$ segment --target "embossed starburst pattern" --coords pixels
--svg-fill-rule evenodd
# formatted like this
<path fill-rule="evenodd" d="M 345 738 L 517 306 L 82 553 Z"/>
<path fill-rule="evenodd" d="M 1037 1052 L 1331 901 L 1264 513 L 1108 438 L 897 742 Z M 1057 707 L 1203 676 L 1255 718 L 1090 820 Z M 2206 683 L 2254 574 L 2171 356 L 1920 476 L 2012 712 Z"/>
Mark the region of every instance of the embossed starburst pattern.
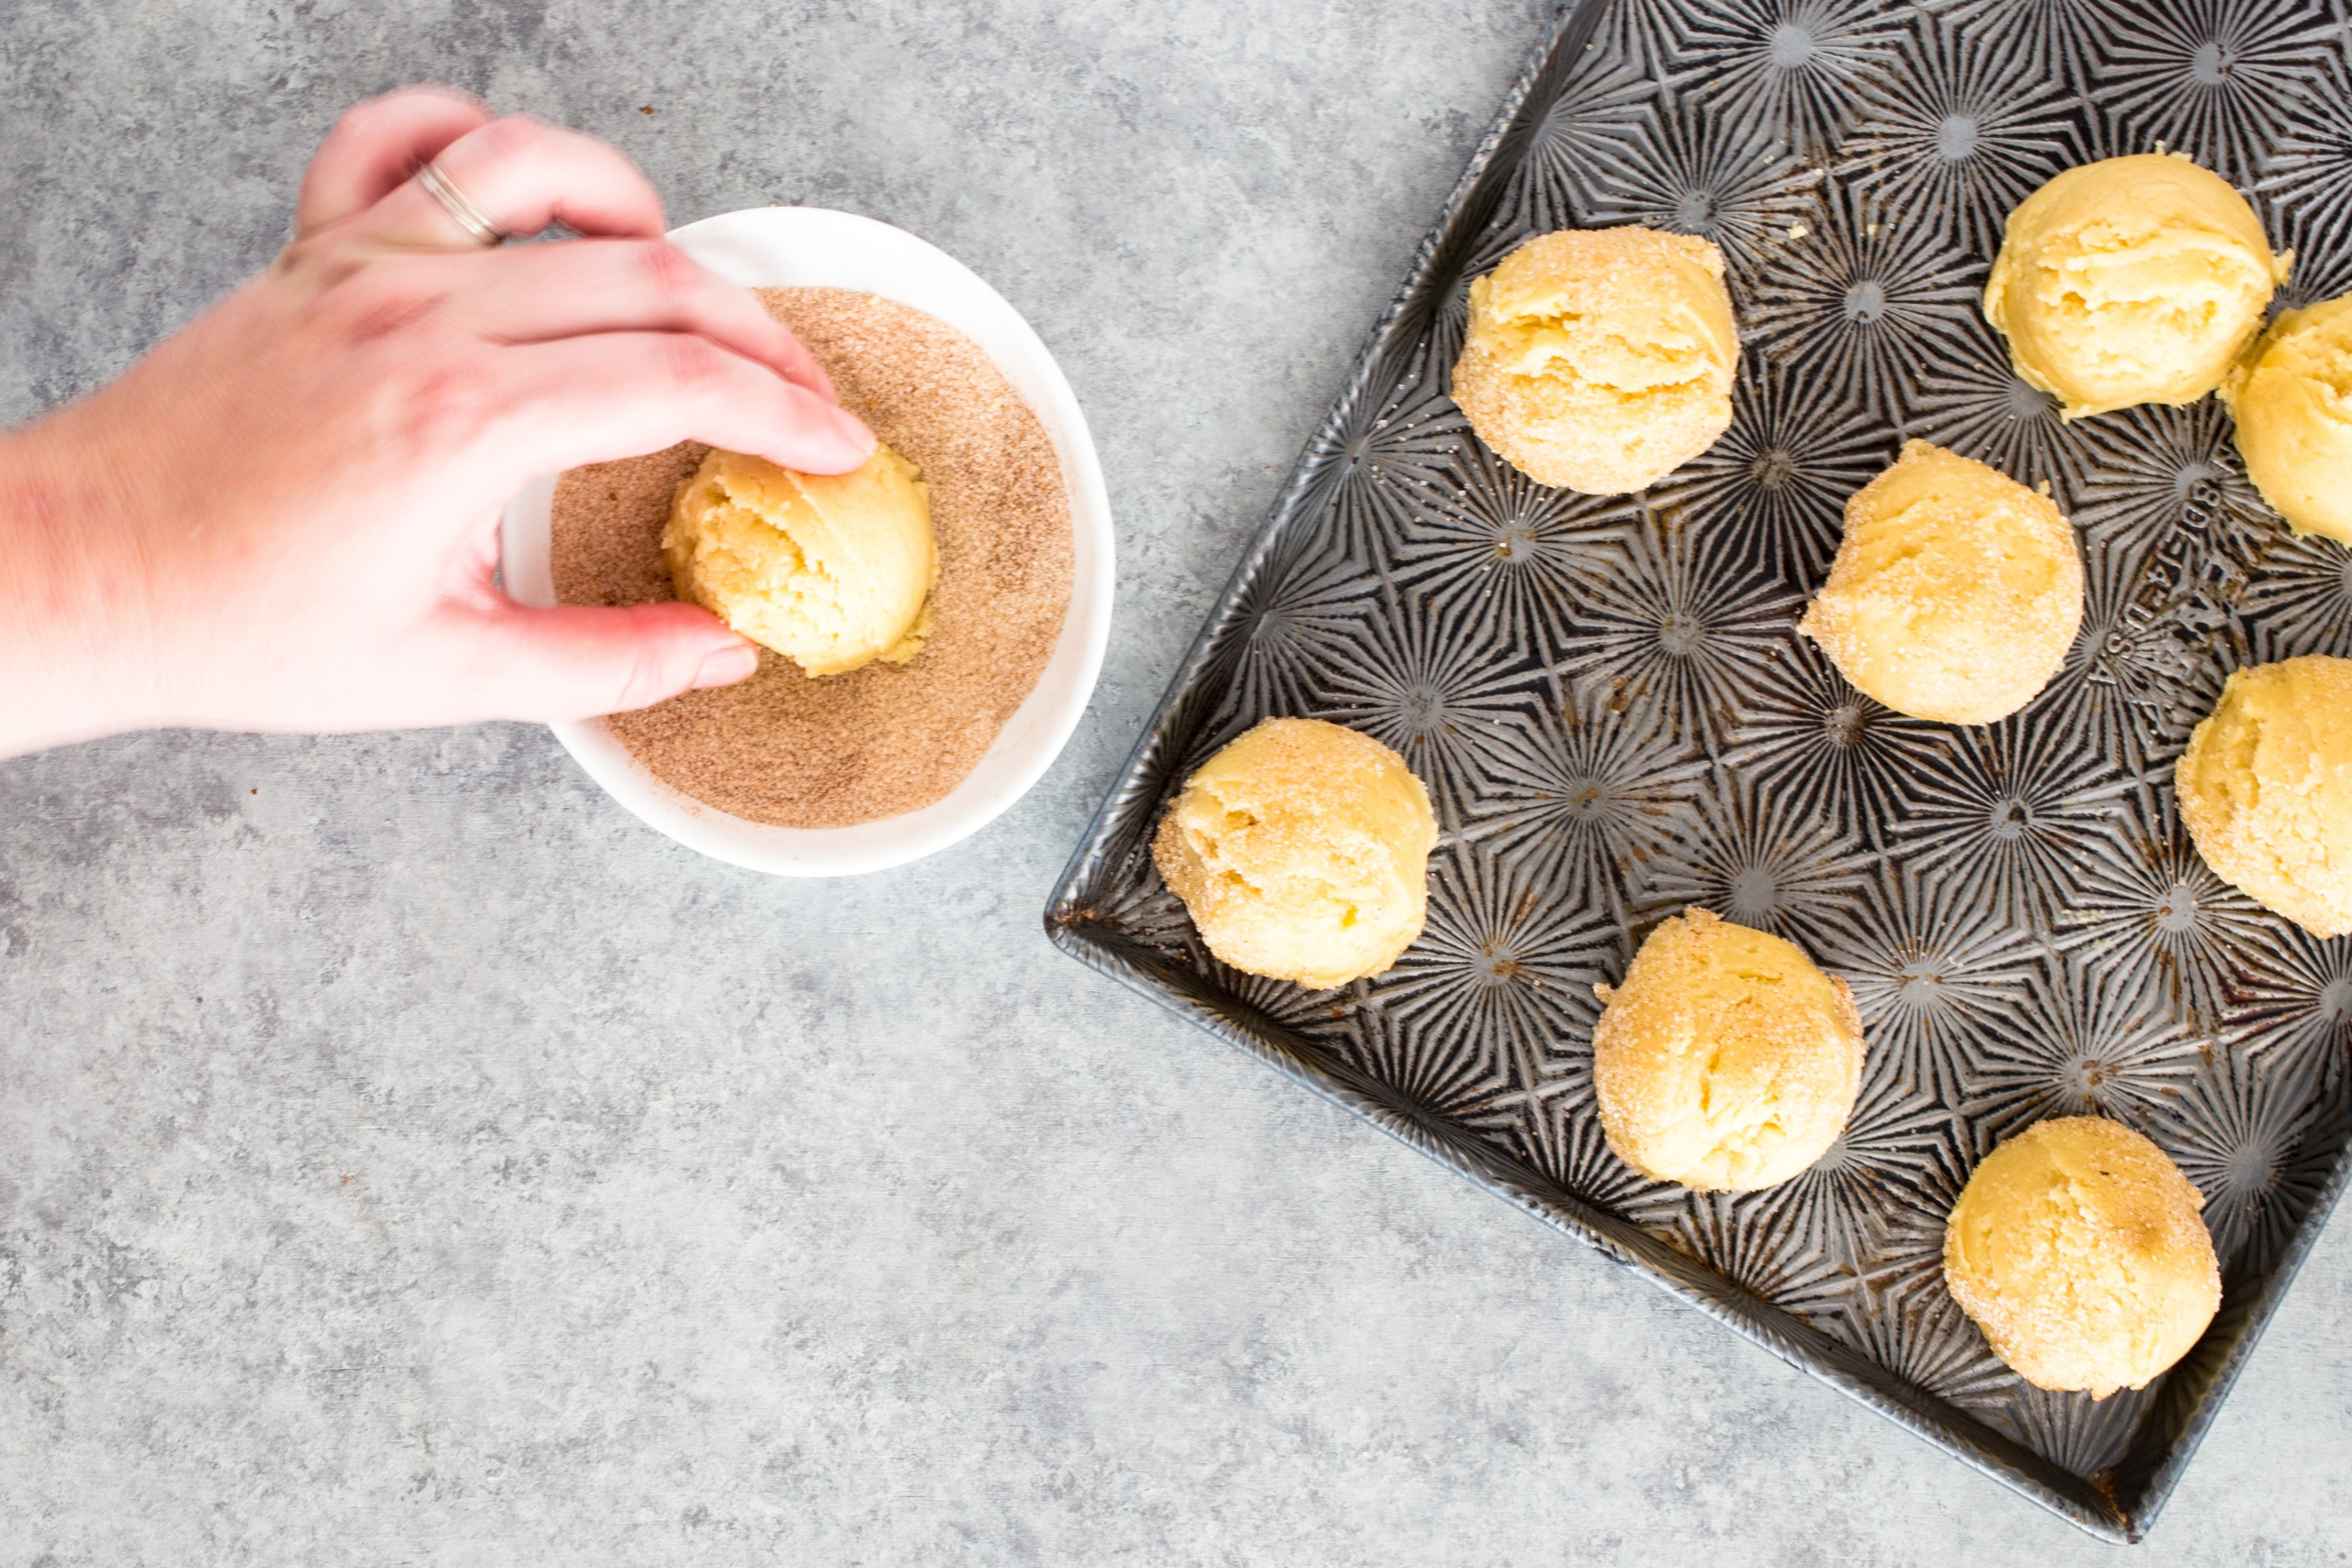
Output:
<path fill-rule="evenodd" d="M 1570 1032 L 1613 950 L 1617 927 L 1605 912 L 1563 900 L 1551 866 L 1525 857 L 1503 861 L 1484 847 L 1464 844 L 1451 847 L 1432 868 L 1433 912 L 1423 936 L 1389 973 L 1370 983 L 1370 998 L 1379 1009 L 1423 1040 L 1416 1060 L 1450 1065 L 1423 1089 L 1448 1101 L 1457 1120 L 1477 1126 L 1513 1124 L 1547 1075 L 1544 1061 Z"/>
<path fill-rule="evenodd" d="M 2113 833 L 2123 787 L 2108 759 L 2084 755 L 2075 734 L 2053 715 L 2029 712 L 1990 727 L 1951 732 L 1945 766 L 1912 783 L 1913 808 L 1893 834 L 1903 857 L 1932 875 L 1967 880 L 1990 915 L 2036 931 L 2047 930 L 2055 911 L 2071 905 L 2079 883 L 2078 868 L 2087 842 Z"/>
<path fill-rule="evenodd" d="M 2051 485 L 2053 498 L 2070 516 L 2083 495 L 2084 466 L 2083 436 L 2063 422 L 2057 399 L 2017 377 L 2005 344 L 1979 314 L 1969 313 L 1950 340 L 1951 353 L 1920 367 L 1902 432 L 1988 464 L 2027 486 Z"/>
<path fill-rule="evenodd" d="M 2030 1123 L 2053 1116 L 2097 1115 L 2112 1117 L 2147 1132 L 2152 1116 L 2177 1096 L 2200 1063 L 2200 1043 L 2179 1026 L 2153 987 L 2130 971 L 2050 956 L 2023 994 L 2006 1000 L 2000 1028 L 1987 1031 L 1970 1078 L 1968 1113 L 1979 1156 Z"/>
<path fill-rule="evenodd" d="M 2263 172 L 2254 187 L 2259 199 L 2279 214 L 2288 241 L 2297 253 L 2297 264 L 2283 294 L 2289 304 L 2309 305 L 2352 290 L 2352 67 L 2340 57 L 2332 57 L 2315 77 L 2301 110 L 2284 128 L 2276 144 L 2263 159 Z"/>
<path fill-rule="evenodd" d="M 2341 1076 L 2352 1051 L 2352 938 L 2321 941 L 2298 929 L 2272 923 L 2274 944 L 2243 977 L 2247 996 L 2235 1015 L 2245 1031 L 2239 1037 L 2245 1048 L 2279 1057 L 2293 1070 L 2307 1077 L 2326 1080 Z"/>
<path fill-rule="evenodd" d="M 2123 151 L 2149 151 L 2158 144 L 2189 154 L 2236 183 L 2254 180 L 2342 49 L 2344 41 L 2324 5 L 2309 0 L 2137 0 L 2126 16 L 2116 16 L 2104 50 L 2104 68 L 2093 91 Z"/>
<path fill-rule="evenodd" d="M 1927 1093 L 1947 1109 L 1966 1103 L 1984 1036 L 2030 990 L 2039 945 L 2031 933 L 2005 920 L 1987 918 L 1963 879 L 1924 875 L 1916 865 L 1879 858 L 1855 900 L 1852 919 L 1822 926 L 1815 942 L 1820 960 L 1851 987 L 1874 1056 L 1899 1072 L 1902 1085 Z"/>
<path fill-rule="evenodd" d="M 1465 434 L 1465 422 L 1451 400 L 1418 376 L 1406 379 L 1382 398 L 1351 401 L 1336 413 L 1310 449 L 1304 504 L 1328 538 L 1316 541 L 1329 551 L 1368 563 L 1389 556 L 1437 495 Z"/>
<path fill-rule="evenodd" d="M 1938 764 L 1948 745 L 1945 727 L 1897 714 L 1857 692 L 1810 640 L 1801 636 L 1788 642 L 1757 674 L 1754 695 L 1723 757 L 1727 768 L 1754 780 L 1760 796 L 1807 807 L 1831 823 L 1832 831 L 1876 844 L 1906 798 L 1906 783 Z"/>
<path fill-rule="evenodd" d="M 1576 201 L 1596 227 L 1628 223 L 1707 238 L 1722 250 L 1736 277 L 1752 277 L 1769 252 L 1805 222 L 1820 176 L 1817 168 L 1773 145 L 1762 144 L 1691 97 L 1660 99 L 1628 127 L 1626 136 L 1595 141 L 1590 159 L 1572 173 Z"/>
<path fill-rule="evenodd" d="M 2105 33 L 2105 0 L 1949 0 L 1941 6 L 1927 7 L 1964 37 L 2001 54 L 2006 67 L 2001 75 L 2022 95 L 2030 95 L 2050 81 L 2061 82 L 2079 95 L 2086 91 L 2100 64 L 2096 47 Z M 2093 147 L 2085 155 L 2106 156 L 2105 148 Z"/>
<path fill-rule="evenodd" d="M 1854 405 L 1874 412 L 1885 425 L 1897 424 L 1916 391 L 1919 369 L 1960 353 L 1981 283 L 1978 267 L 1955 248 L 1928 214 L 1889 214 L 1873 193 L 1847 188 L 1825 189 L 1821 214 L 1804 235 L 1780 247 L 1762 275 L 1748 351 L 1807 384 L 1849 388 Z"/>
<path fill-rule="evenodd" d="M 2236 1280 L 2268 1269 L 2291 1232 L 2295 1217 L 2312 1201 L 2308 1169 L 2298 1169 L 2297 1155 L 2322 1107 L 2277 1060 L 2234 1051 L 2213 1051 L 2163 1112 L 2152 1131 L 2205 1199 L 2203 1214 L 2226 1280 Z"/>
<path fill-rule="evenodd" d="M 1391 1016 L 1435 1024 L 1442 1033 L 1520 1045 L 1531 1053 L 1546 1049 L 1564 1032 L 1572 995 L 1602 977 L 1597 951 L 1613 939 L 1613 926 L 1602 914 L 1562 901 L 1548 876 L 1553 868 L 1521 858 L 1504 862 L 1478 846 L 1455 844 L 1432 866 L 1433 884 L 1440 894 L 1424 936 L 1389 973 L 1371 983 L 1373 998 Z M 1458 1009 L 1470 1008 L 1476 1028 L 1462 1030 Z M 1517 1088 L 1529 1086 L 1531 1072 L 1506 1072 Z"/>
<path fill-rule="evenodd" d="M 1622 144 L 1640 134 L 1642 123 L 1652 111 L 1655 86 L 1623 55 L 1588 52 L 1561 71 L 1548 70 L 1536 85 L 1525 120 L 1526 147 L 1512 171 L 1510 206 L 1530 234 L 1578 225 L 1584 222 L 1577 175 L 1597 156 L 1622 156 Z"/>
<path fill-rule="evenodd" d="M 2078 1474 L 2095 1474 L 2111 1468 L 2124 1456 L 2154 1396 L 2151 1391 L 2121 1391 L 2099 1401 L 2033 1388 L 2018 1378 L 2004 1399 L 1980 1408 L 1986 1417 L 2054 1462 Z"/>
<path fill-rule="evenodd" d="M 1969 1166 L 1966 1155 L 1954 1139 L 1951 1115 L 1932 1092 L 1910 1079 L 1898 1057 L 1882 1048 L 1866 1061 L 1864 1091 L 1844 1133 L 1817 1164 L 1787 1183 L 1754 1196 L 1751 1218 L 1759 1229 L 1781 1237 L 1781 1245 L 1802 1255 L 1830 1260 L 1848 1279 L 1878 1266 L 1901 1246 L 1898 1238 L 1915 1193 L 1926 1189 L 1958 1191 Z"/>
<path fill-rule="evenodd" d="M 1748 1292 L 1772 1301 L 1799 1317 L 1818 1322 L 1834 1320 L 1849 1287 L 1849 1274 L 1832 1251 L 1811 1244 L 1810 1233 L 1766 1218 L 1767 1205 L 1775 1195 L 1695 1193 L 1685 1195 L 1666 1231 L 1671 1241 Z"/>
<path fill-rule="evenodd" d="M 1229 699 L 1235 711 L 1255 715 L 1294 715 L 1307 712 L 1316 700 L 1312 673 L 1331 664 L 1377 604 L 1377 597 L 1366 593 L 1362 563 L 1346 553 L 1292 549 L 1282 551 L 1244 587 L 1238 601 L 1243 616 Z"/>
<path fill-rule="evenodd" d="M 1400 540 L 1391 555 L 1391 577 L 1399 591 L 1465 606 L 1506 645 L 1526 648 L 1538 660 L 1556 658 L 1563 612 L 1581 589 L 1597 590 L 1620 574 L 1622 542 L 1640 523 L 1639 508 L 1625 497 L 1595 497 L 1539 485 L 1474 443 L 1434 489 L 1410 538 Z"/>
<path fill-rule="evenodd" d="M 1317 702 L 1312 715 L 1347 725 L 1378 738 L 1403 757 L 1430 790 L 1442 826 L 1457 827 L 1477 800 L 1490 796 L 1526 744 L 1517 737 L 1529 720 L 1534 674 L 1524 663 L 1496 660 L 1493 644 L 1479 642 L 1468 610 L 1405 600 L 1381 616 L 1356 623 L 1354 638 L 1330 645 L 1328 658 L 1312 666 Z"/>
<path fill-rule="evenodd" d="M 1496 844 L 1500 852 L 1534 857 L 1559 867 L 1570 880 L 1562 897 L 1622 918 L 1636 891 L 1645 886 L 1681 820 L 1682 808 L 1706 765 L 1697 747 L 1679 737 L 1667 705 L 1652 698 L 1629 698 L 1608 684 L 1595 682 L 1573 689 L 1560 707 L 1542 710 L 1526 735 L 1527 749 L 1505 782 L 1475 810 L 1465 835 Z"/>
<path fill-rule="evenodd" d="M 2179 823 L 2172 795 L 2158 788 L 2142 788 L 2127 795 L 2115 832 L 2085 841 L 2076 898 L 2056 916 L 2058 947 L 2089 954 L 2104 966 L 2150 977 L 2179 1021 L 2193 1033 L 2209 1036 L 2222 1024 L 2243 992 L 2244 977 L 2271 945 L 2270 923 L 2252 901 L 2220 879 L 2198 854 Z"/>
<path fill-rule="evenodd" d="M 1887 221 L 1934 228 L 1986 263 L 1998 252 L 2005 213 L 2034 188 L 2081 157 L 2069 102 L 2074 91 L 2062 78 L 2021 74 L 2016 55 L 2032 46 L 2031 35 L 2020 31 L 1969 32 L 1944 19 L 1922 16 L 1904 43 L 1904 69 L 1867 74 L 1859 88 L 1864 107 L 1857 128 L 1842 141 L 1839 174 L 1855 190 L 1868 193 Z"/>
<path fill-rule="evenodd" d="M 2016 1375 L 2000 1363 L 1943 1286 L 1940 1269 L 1941 1214 L 1933 1217 L 1927 1266 L 1892 1280 L 1895 1289 L 1866 1282 L 1847 1296 L 1844 1338 L 1907 1383 L 1962 1408 L 1998 1407 L 2020 1386 Z"/>
<path fill-rule="evenodd" d="M 1630 569 L 1584 596 L 1575 610 L 1560 664 L 1585 682 L 1607 682 L 1629 699 L 1659 699 L 1688 733 L 1708 743 L 1727 731 L 1749 698 L 1765 659 L 1786 643 L 1801 600 L 1785 582 L 1748 563 L 1732 531 L 1679 523 L 1662 514 L 1628 538 L 1625 553 Z"/>
<path fill-rule="evenodd" d="M 1735 387 L 1731 424 L 1713 446 L 1652 488 L 1654 507 L 1668 517 L 1682 516 L 1708 529 L 1738 529 L 1749 536 L 1767 570 L 1785 580 L 1812 584 L 1824 575 L 1841 536 L 1846 500 L 1893 459 L 1894 449 L 1884 423 L 1865 409 L 1847 404 L 1824 409 L 1798 376 L 1773 370 L 1759 356 L 1743 356 Z"/>
<path fill-rule="evenodd" d="M 1849 116 L 1860 84 L 1883 71 L 1895 53 L 1901 12 L 1844 0 L 1717 0 L 1688 7 L 1687 49 L 1704 61 L 1686 68 L 1678 79 L 1705 96 L 1714 111 L 1740 125 L 1752 136 L 1769 137 L 1806 154 L 1818 155 L 1832 146 Z"/>
<path fill-rule="evenodd" d="M 2251 578 L 2235 609 L 2252 633 L 2255 662 L 2270 662 L 2296 653 L 2313 653 L 2352 657 L 2352 550 L 2334 539 L 2314 536 L 2278 541 Z"/>
<path fill-rule="evenodd" d="M 2010 204 L 2058 167 L 2167 142 L 2248 189 L 2276 247 L 2298 249 L 2291 302 L 2352 289 L 2352 16 L 2342 0 L 1592 0 L 1567 10 L 1529 67 L 1106 803 L 1048 917 L 1057 941 L 1572 1235 L 1585 1239 L 2086 1526 L 2119 1537 L 2144 1529 L 2332 1201 L 2352 1130 L 2352 939 L 2313 938 L 2219 880 L 2182 830 L 2171 774 L 2231 670 L 2306 653 L 2352 656 L 2352 551 L 2290 535 L 2249 483 L 2218 402 L 2061 420 L 2053 400 L 2022 383 L 1977 303 Z M 1538 486 L 1479 444 L 1447 394 L 1471 282 L 1535 232 L 1633 222 L 1709 237 L 1722 248 L 1744 341 L 1729 428 L 1714 447 L 1641 496 L 1594 498 Z M 2031 1388 L 1999 1362 L 1943 1284 L 1943 1221 L 1978 1159 L 2033 1119 L 2084 1112 L 2116 1116 L 2154 1136 L 2199 1186 L 2228 1278 L 2226 1309 L 2179 1375 L 2105 1402 Z M 1640 1176 L 1609 1150 L 1591 1089 L 1595 985 L 1619 981 L 1654 922 L 1693 904 L 1790 938 L 1852 988 L 1867 1041 L 1861 1095 L 1843 1138 L 1802 1176 L 1762 1194 L 1696 1194 Z M 1149 834 L 1189 768 L 1263 716 L 1328 717 L 1395 747 L 1430 788 L 1441 821 L 1425 932 L 1388 973 L 1314 994 L 1220 965 L 1150 866 Z M 1961 727 L 1903 717 L 1857 693 L 1795 627 L 1840 542 L 1843 502 L 1916 435 L 2048 488 L 2083 538 L 2084 624 L 2047 691 L 1996 725 Z"/>
<path fill-rule="evenodd" d="M 1801 801 L 1767 795 L 1755 779 L 1737 773 L 1718 773 L 1691 803 L 1686 827 L 1660 856 L 1639 911 L 1658 919 L 1696 905 L 1737 923 L 1797 940 L 1849 915 L 1871 858 L 1865 848 Z"/>

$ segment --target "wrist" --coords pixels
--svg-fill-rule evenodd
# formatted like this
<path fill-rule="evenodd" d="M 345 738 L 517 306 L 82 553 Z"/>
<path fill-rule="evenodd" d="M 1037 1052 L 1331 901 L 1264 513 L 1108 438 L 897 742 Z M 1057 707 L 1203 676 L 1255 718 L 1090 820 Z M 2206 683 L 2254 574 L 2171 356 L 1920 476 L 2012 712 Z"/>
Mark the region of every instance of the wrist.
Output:
<path fill-rule="evenodd" d="M 0 757 L 141 727 L 158 718 L 160 696 L 152 644 L 152 583 L 139 525 L 108 455 L 79 439 L 79 407 L 0 437 Z"/>

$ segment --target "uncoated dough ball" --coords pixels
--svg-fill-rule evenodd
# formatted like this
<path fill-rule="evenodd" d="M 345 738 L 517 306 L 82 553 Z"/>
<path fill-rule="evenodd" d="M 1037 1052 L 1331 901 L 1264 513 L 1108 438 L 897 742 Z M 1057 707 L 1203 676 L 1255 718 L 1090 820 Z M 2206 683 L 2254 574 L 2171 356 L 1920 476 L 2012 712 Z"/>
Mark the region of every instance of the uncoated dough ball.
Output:
<path fill-rule="evenodd" d="M 2260 903 L 2324 939 L 2352 932 L 2352 660 L 2313 654 L 2231 673 L 2211 714 L 2197 727 L 2175 769 L 2181 815 L 2200 853 L 2215 873 Z"/>
<path fill-rule="evenodd" d="M 2125 155 L 2058 173 L 2012 211 L 1983 297 L 1985 317 L 2007 337 L 2018 376 L 2060 399 L 2066 420 L 2142 403 L 2186 404 L 2213 390 L 2259 328 L 2274 287 L 2286 277 L 2292 256 L 2273 256 L 2259 221 L 2245 199 L 2218 176 L 2178 153 Z"/>
<path fill-rule="evenodd" d="M 1899 713 L 1952 724 L 1988 724 L 2027 705 L 2056 674 L 2079 629 L 2084 604 L 2084 570 L 2074 530 L 2051 500 L 1984 465 L 1916 439 L 1904 446 L 1898 461 L 1848 500 L 1843 540 L 1827 581 L 1800 624 L 1856 688 Z"/>
<path fill-rule="evenodd" d="M 1482 441 L 1538 483 L 1601 496 L 1640 490 L 1708 448 L 1728 426 L 1738 345 L 1719 251 L 1706 240 L 1627 227 L 1551 233 L 1528 240 L 1471 286 L 1466 343 L 1454 373 L 1453 394 Z"/>
<path fill-rule="evenodd" d="M 661 544 L 678 597 L 709 609 L 740 634 L 795 661 L 811 677 L 842 674 L 878 660 L 900 664 L 915 657 L 929 635 L 929 595 L 940 570 L 926 489 L 914 465 L 879 443 L 864 466 L 842 476 L 815 476 L 788 470 L 763 459 L 714 449 L 677 494 Z"/>
<path fill-rule="evenodd" d="M 1824 975 L 1800 948 L 1774 936 L 1723 921 L 1707 910 L 1694 908 L 1660 925 L 1644 942 L 1621 986 L 1594 988 L 1606 1006 L 1592 1035 L 1594 1089 L 1607 1141 L 1622 1159 L 1647 1176 L 1702 1190 L 1754 1190 L 1789 1180 L 1816 1162 L 1842 1134 L 1855 1101 L 1864 1048 L 1861 1022 L 1844 982 Z"/>
<path fill-rule="evenodd" d="M 2266 499 L 2298 534 L 2317 534 L 2352 543 L 2352 295 L 2302 309 L 2283 312 L 2221 385 L 2220 394 L 2236 420 L 2236 441 L 2250 476 Z"/>
<path fill-rule="evenodd" d="M 1397 754 L 1370 737 L 1324 721 L 1271 717 L 1226 746 L 1188 779 L 1154 840 L 1154 858 L 1163 878 L 1184 904 L 1213 953 L 1236 969 L 1324 989 L 1386 970 L 1423 929 L 1427 860 L 1437 836 L 1427 790 Z"/>
<path fill-rule="evenodd" d="M 2003 1362 L 2037 1387 L 2105 1396 L 2123 1387 L 2140 1388 L 2172 1366 L 2199 1340 L 2219 1307 L 2221 1283 L 2215 1252 L 2200 1216 L 2203 1197 L 2155 1144 L 2120 1123 L 2096 1117 L 2073 1117 L 2035 1124 L 1994 1151 L 1975 1170 L 1948 1217 L 1943 1256 L 1948 1287 Z"/>

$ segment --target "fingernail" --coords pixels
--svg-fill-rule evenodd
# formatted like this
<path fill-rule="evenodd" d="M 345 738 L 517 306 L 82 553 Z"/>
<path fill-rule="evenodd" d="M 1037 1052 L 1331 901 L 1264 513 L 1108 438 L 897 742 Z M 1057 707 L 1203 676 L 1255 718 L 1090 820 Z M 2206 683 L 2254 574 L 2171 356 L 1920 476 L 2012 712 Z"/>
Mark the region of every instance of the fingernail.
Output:
<path fill-rule="evenodd" d="M 758 669 L 758 648 L 747 642 L 741 642 L 717 650 L 707 655 L 700 666 L 693 684 L 693 689 L 707 689 L 736 684 L 750 677 Z"/>
<path fill-rule="evenodd" d="M 845 409 L 835 408 L 833 412 L 838 431 L 858 455 L 861 462 L 871 455 L 877 443 L 876 436 L 863 422 Z"/>

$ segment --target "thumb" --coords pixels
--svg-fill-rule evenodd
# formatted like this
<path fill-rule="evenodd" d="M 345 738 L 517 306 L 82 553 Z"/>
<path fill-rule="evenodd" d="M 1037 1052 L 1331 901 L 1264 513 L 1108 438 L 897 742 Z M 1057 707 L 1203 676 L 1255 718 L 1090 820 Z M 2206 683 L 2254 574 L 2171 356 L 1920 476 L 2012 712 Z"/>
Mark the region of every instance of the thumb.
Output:
<path fill-rule="evenodd" d="M 688 690 L 736 684 L 758 668 L 758 648 L 698 605 L 665 602 L 618 608 L 565 607 L 536 609 L 509 605 L 471 615 L 467 664 L 479 709 L 496 716 L 537 721 L 580 718 L 646 707 Z"/>

